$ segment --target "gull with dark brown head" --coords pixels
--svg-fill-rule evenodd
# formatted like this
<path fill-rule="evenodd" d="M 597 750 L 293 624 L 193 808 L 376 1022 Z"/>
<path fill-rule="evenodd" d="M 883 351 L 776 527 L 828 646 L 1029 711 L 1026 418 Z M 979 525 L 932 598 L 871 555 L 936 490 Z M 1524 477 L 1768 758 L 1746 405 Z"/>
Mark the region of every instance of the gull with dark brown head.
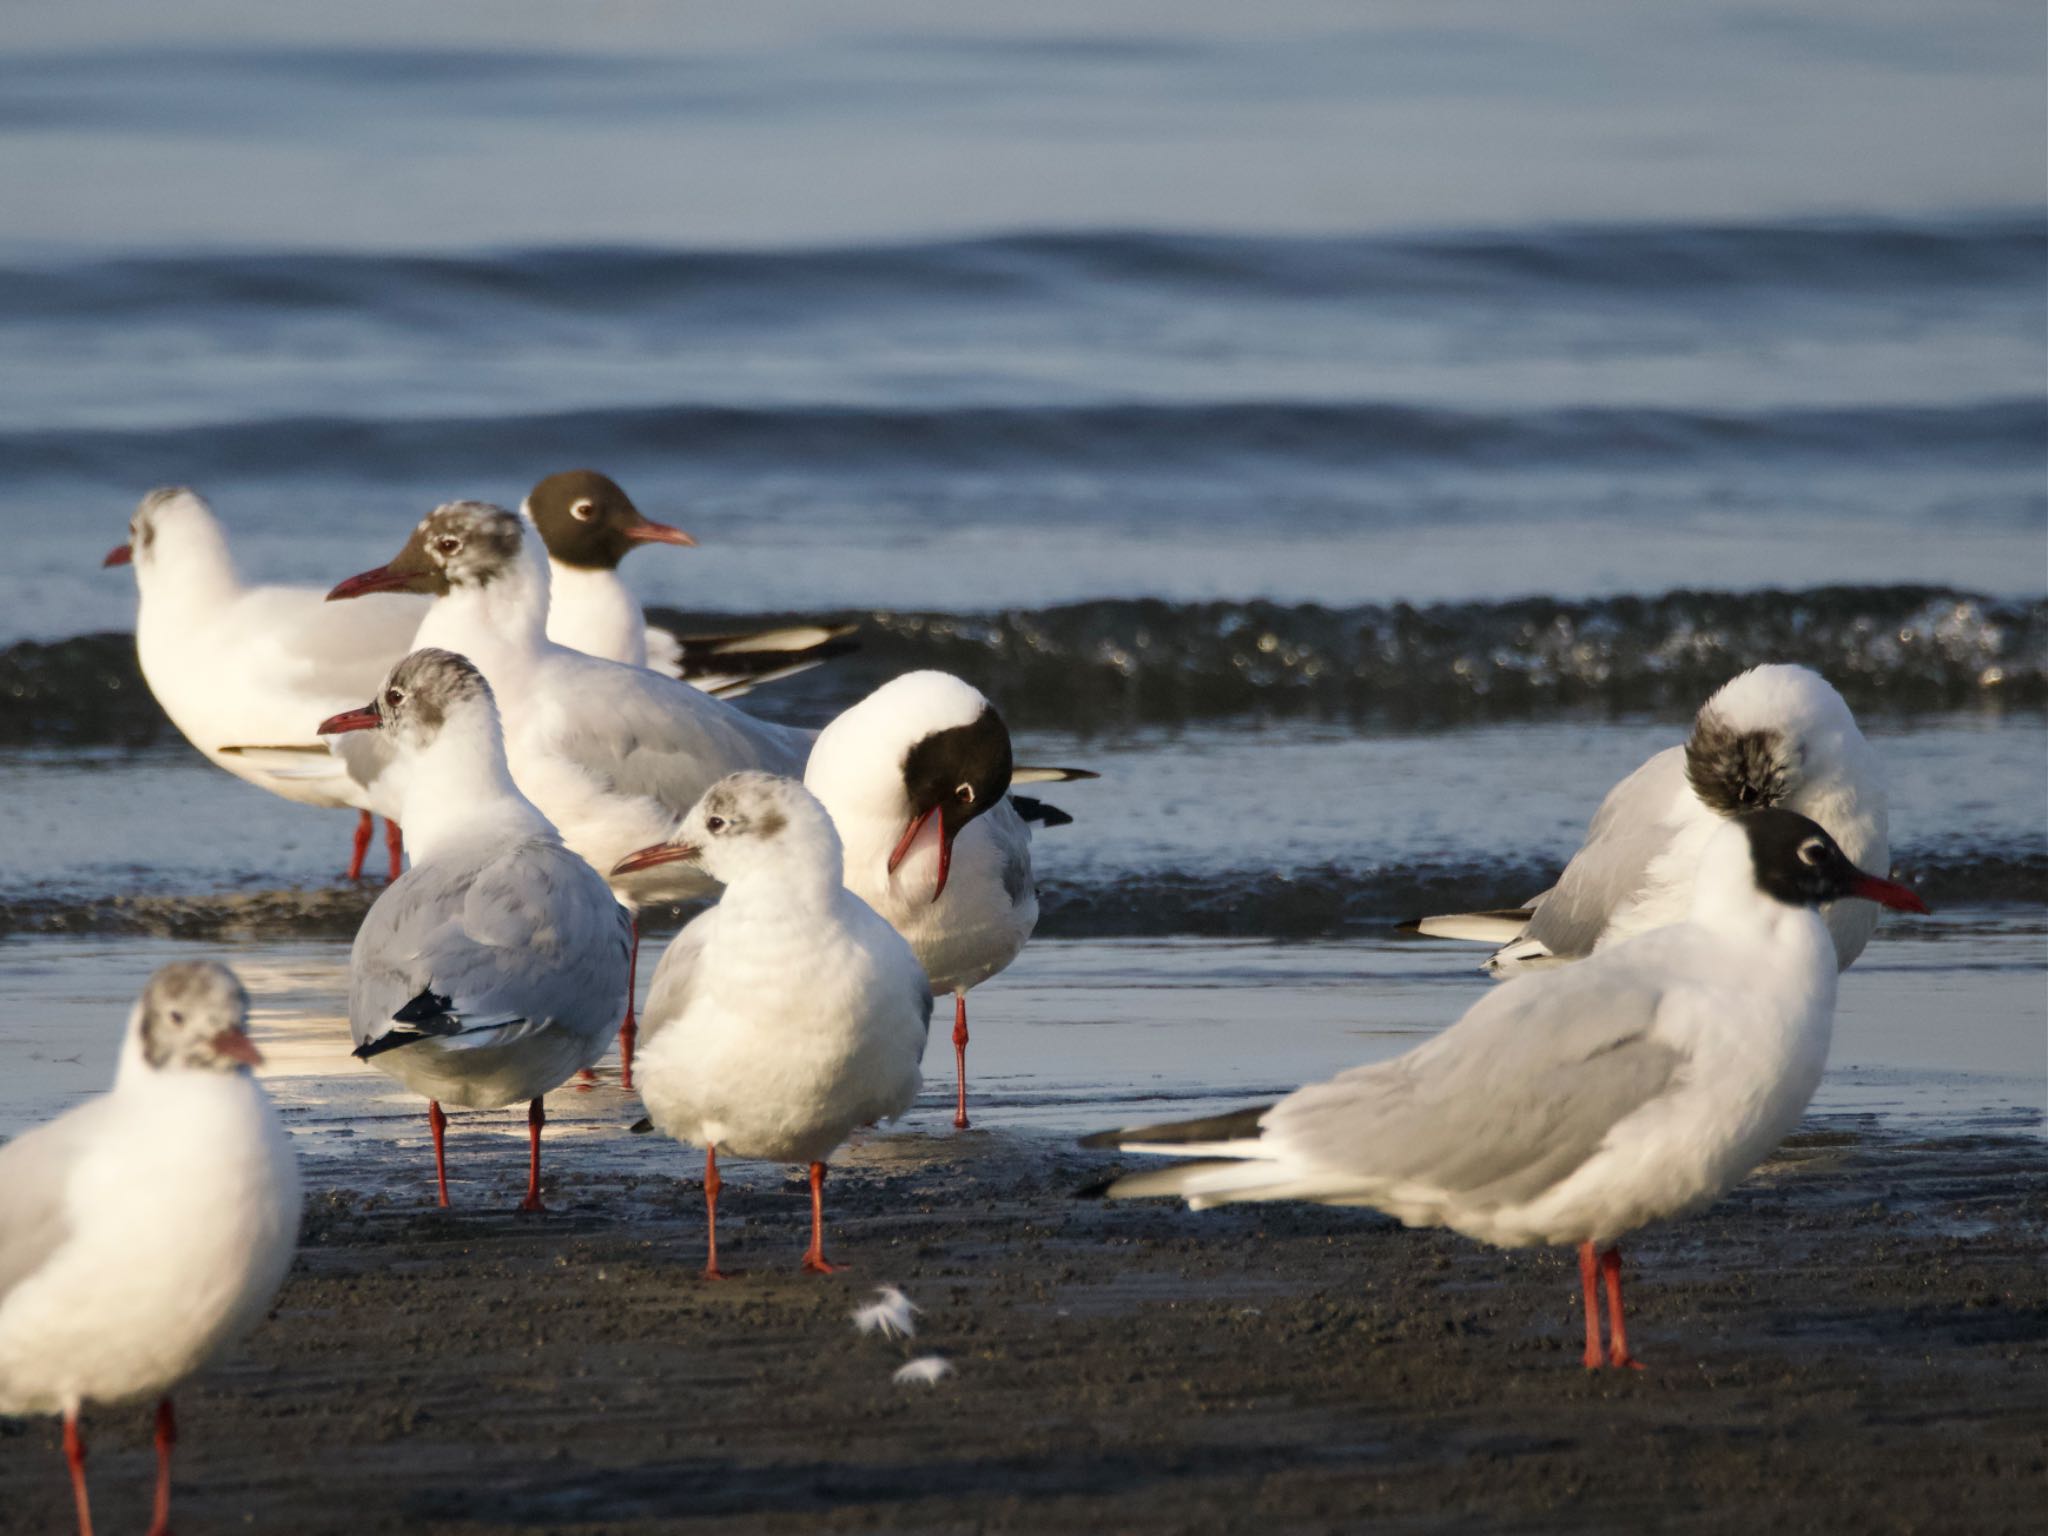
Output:
<path fill-rule="evenodd" d="M 1776 808 L 1720 820 L 1701 849 L 1687 918 L 1607 945 L 1576 965 L 1529 972 L 1490 992 L 1438 1036 L 1400 1057 L 1303 1088 L 1274 1104 L 1211 1119 L 1106 1132 L 1086 1144 L 1197 1160 L 1116 1179 L 1109 1196 L 1177 1195 L 1196 1208 L 1240 1201 L 1291 1200 L 1377 1207 L 1411 1226 L 1442 1226 L 1495 1246 L 1577 1245 L 1586 1324 L 1585 1366 L 1633 1366 L 1622 1308 L 1619 1241 L 1639 1228 L 1712 1202 L 1750 1172 L 1795 1126 L 1821 1079 L 1831 1039 L 1839 960 L 1821 910 L 1849 899 L 1924 913 L 1912 891 L 1858 868 L 1821 825 Z M 1601 1351 L 1596 1283 L 1605 1276 L 1610 1338 Z"/>

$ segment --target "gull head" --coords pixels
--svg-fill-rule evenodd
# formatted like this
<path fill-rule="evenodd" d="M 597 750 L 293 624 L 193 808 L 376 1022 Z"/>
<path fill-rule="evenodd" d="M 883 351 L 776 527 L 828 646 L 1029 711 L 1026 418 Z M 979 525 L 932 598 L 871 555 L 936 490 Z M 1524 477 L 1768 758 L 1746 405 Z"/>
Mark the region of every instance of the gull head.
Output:
<path fill-rule="evenodd" d="M 756 874 L 820 878 L 837 890 L 841 872 L 841 844 L 828 814 L 818 800 L 796 780 L 759 771 L 743 771 L 726 776 L 708 788 L 666 841 L 638 851 L 619 861 L 609 873 L 615 877 L 670 863 L 687 863 L 726 886 Z"/>
<path fill-rule="evenodd" d="M 653 542 L 692 547 L 696 541 L 680 528 L 646 519 L 619 484 L 595 470 L 572 470 L 552 475 L 537 483 L 527 497 L 523 509 L 538 530 L 552 560 L 566 566 L 591 570 L 613 570 L 632 550 Z"/>
<path fill-rule="evenodd" d="M 141 579 L 164 558 L 173 558 L 186 549 L 224 550 L 224 539 L 212 508 L 196 490 L 181 486 L 156 487 L 142 497 L 130 519 L 127 540 L 109 550 L 101 563 L 106 567 L 133 565 Z"/>
<path fill-rule="evenodd" d="M 441 505 L 421 521 L 397 556 L 387 564 L 345 579 L 328 592 L 329 601 L 357 597 L 370 593 L 400 591 L 442 596 L 458 588 L 484 588 L 514 571 L 522 558 L 525 524 L 517 514 L 484 502 L 462 501 Z"/>
<path fill-rule="evenodd" d="M 997 804 L 1008 791 L 1013 768 L 1012 741 L 1000 715 L 986 697 L 961 679 L 939 671 L 904 674 L 881 687 L 830 723 L 814 745 L 805 780 L 837 817 L 886 821 L 893 839 L 886 867 L 891 876 L 919 848 L 934 848 L 937 860 L 931 901 L 944 894 L 954 841 L 965 826 Z"/>
<path fill-rule="evenodd" d="M 1787 906 L 1815 908 L 1846 898 L 1866 899 L 1892 909 L 1925 914 L 1929 910 L 1911 888 L 1858 868 L 1819 824 L 1793 811 L 1766 809 L 1738 815 L 1716 833 L 1703 854 L 1700 874 L 1701 896 L 1725 895 L 1729 887 L 1747 886 L 1772 901 Z"/>
<path fill-rule="evenodd" d="M 1839 782 L 1855 764 L 1868 760 L 1868 749 L 1844 700 L 1822 676 L 1803 666 L 1773 663 L 1745 671 L 1719 689 L 1700 710 L 1686 748 L 1686 776 L 1701 802 L 1724 816 L 1773 807 L 1801 810 L 1809 806 L 1808 793 Z"/>
<path fill-rule="evenodd" d="M 260 1063 L 262 1058 L 246 1033 L 248 997 L 237 977 L 223 965 L 205 961 L 185 961 L 163 966 L 150 977 L 136 1006 L 132 1025 L 142 1060 L 150 1070 L 241 1071 Z"/>
<path fill-rule="evenodd" d="M 317 732 L 323 736 L 382 728 L 401 751 L 422 751 L 437 741 L 450 721 L 488 713 L 495 722 L 495 706 L 490 687 L 476 667 L 464 657 L 438 648 L 423 648 L 404 657 L 393 667 L 377 697 L 361 708 L 334 715 L 321 722 Z"/>

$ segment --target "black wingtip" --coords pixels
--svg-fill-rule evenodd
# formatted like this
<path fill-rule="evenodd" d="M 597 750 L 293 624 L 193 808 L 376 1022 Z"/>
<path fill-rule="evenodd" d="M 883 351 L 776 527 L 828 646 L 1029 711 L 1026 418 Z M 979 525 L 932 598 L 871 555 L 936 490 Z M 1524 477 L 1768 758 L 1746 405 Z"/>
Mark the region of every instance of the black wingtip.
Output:
<path fill-rule="evenodd" d="M 1072 1198 L 1078 1200 L 1104 1200 L 1122 1175 L 1116 1174 L 1087 1185 L 1073 1192 Z"/>
<path fill-rule="evenodd" d="M 1118 1149 L 1127 1138 L 1127 1132 L 1122 1128 L 1089 1134 L 1079 1140 L 1078 1145 L 1086 1150 Z"/>
<path fill-rule="evenodd" d="M 1422 925 L 1427 919 L 1423 917 L 1412 917 L 1400 921 L 1396 926 L 1396 931 L 1407 933 L 1420 933 Z"/>
<path fill-rule="evenodd" d="M 1020 796 L 1013 793 L 1010 797 L 1014 808 L 1025 821 L 1050 828 L 1068 825 L 1074 821 L 1073 816 L 1057 807 L 1029 796 Z"/>
<path fill-rule="evenodd" d="M 655 1129 L 650 1117 L 643 1117 L 630 1127 L 630 1134 L 639 1135 L 649 1134 Z"/>
<path fill-rule="evenodd" d="M 448 996 L 433 992 L 431 987 L 427 987 L 391 1015 L 392 1022 L 419 1025 L 445 1020 L 451 1012 L 452 1002 Z"/>
<path fill-rule="evenodd" d="M 1082 1139 L 1079 1144 L 1086 1149 L 1119 1149 L 1134 1143 L 1157 1143 L 1164 1144 L 1229 1141 L 1255 1139 L 1260 1133 L 1261 1121 L 1275 1105 L 1267 1103 L 1198 1119 L 1124 1128 L 1095 1133 Z"/>

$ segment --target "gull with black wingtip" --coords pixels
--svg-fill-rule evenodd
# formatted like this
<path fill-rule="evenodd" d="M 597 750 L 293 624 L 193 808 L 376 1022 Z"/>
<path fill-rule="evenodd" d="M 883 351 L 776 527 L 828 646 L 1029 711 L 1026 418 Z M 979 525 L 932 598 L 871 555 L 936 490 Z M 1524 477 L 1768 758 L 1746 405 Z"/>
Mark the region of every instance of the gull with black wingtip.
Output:
<path fill-rule="evenodd" d="M 1585 841 L 1552 888 L 1518 908 L 1424 918 L 1406 926 L 1427 936 L 1483 941 L 1500 946 L 1484 968 L 1496 976 L 1581 958 L 1612 942 L 1677 921 L 1684 915 L 1704 848 L 1729 816 L 1769 806 L 1792 810 L 1821 823 L 1856 864 L 1881 870 L 1889 865 L 1888 802 L 1883 769 L 1838 692 L 1820 675 L 1795 664 L 1754 667 L 1723 686 L 1701 707 L 1688 742 L 1659 752 L 1611 790 L 1592 819 Z M 1823 914 L 1842 969 L 1854 962 L 1875 931 L 1879 908 L 1867 900 L 1852 898 L 1828 905 Z"/>
<path fill-rule="evenodd" d="M 399 662 L 372 703 L 321 723 L 322 734 L 375 730 L 390 743 L 413 847 L 413 867 L 379 897 L 356 936 L 351 955 L 349 1009 L 355 1053 L 428 1100 L 440 1206 L 448 1206 L 442 1103 L 492 1109 L 524 1101 L 529 1105 L 529 1178 L 521 1210 L 540 1211 L 540 1142 L 546 1094 L 603 1057 L 619 1024 L 629 983 L 629 920 L 597 871 L 576 855 L 515 783 L 507 764 L 492 689 L 469 661 L 445 651 L 423 648 Z"/>
<path fill-rule="evenodd" d="M 831 813 L 845 850 L 846 885 L 902 934 L 924 966 L 935 994 L 955 995 L 956 1128 L 966 1128 L 967 991 L 1011 964 L 1030 936 L 1038 918 L 1029 826 L 1010 790 L 1011 782 L 1093 778 L 1085 769 L 1015 769 L 1009 733 L 999 713 L 979 691 L 951 674 L 926 670 L 897 677 L 839 716 L 821 732 L 811 752 L 804 782 Z M 1029 801 L 1023 809 L 1054 826 L 1072 818 Z"/>
<path fill-rule="evenodd" d="M 1084 1144 L 1198 1159 L 1117 1179 L 1103 1191 L 1113 1197 L 1177 1195 L 1196 1208 L 1241 1201 L 1294 1200 L 1377 1207 L 1411 1226 L 1443 1226 L 1493 1246 L 1577 1245 L 1586 1327 L 1585 1366 L 1634 1366 L 1622 1307 L 1620 1239 L 1641 1227 L 1712 1202 L 1747 1174 L 1794 1128 L 1819 1083 L 1829 1049 L 1837 988 L 1836 948 L 1818 909 L 1850 898 L 1925 913 L 1913 891 L 1860 870 L 1817 822 L 1774 808 L 1721 820 L 1704 842 L 1686 920 L 1615 942 L 1573 966 L 1532 971 L 1490 992 L 1440 1035 L 1400 1057 L 1303 1088 L 1275 1104 L 1206 1120 L 1105 1132 Z M 1601 1352 L 1597 1284 L 1605 1276 L 1609 1339 Z"/>
<path fill-rule="evenodd" d="M 81 1536 L 92 1536 L 80 1414 L 85 1403 L 113 1404 L 156 1398 L 157 1482 L 151 1536 L 167 1536 L 176 1425 L 170 1393 L 264 1317 L 293 1259 L 301 1211 L 300 1179 L 289 1136 L 252 1070 L 262 1059 L 247 1035 L 248 996 L 233 973 L 215 963 L 184 961 L 153 973 L 133 1010 L 113 1089 L 0 1147 L 0 1415 L 61 1414 Z"/>

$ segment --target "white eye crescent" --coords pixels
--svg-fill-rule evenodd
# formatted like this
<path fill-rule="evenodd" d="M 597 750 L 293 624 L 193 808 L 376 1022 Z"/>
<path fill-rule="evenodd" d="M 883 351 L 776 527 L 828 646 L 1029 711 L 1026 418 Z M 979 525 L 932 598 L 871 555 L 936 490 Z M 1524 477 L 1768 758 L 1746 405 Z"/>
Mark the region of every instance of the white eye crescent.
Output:
<path fill-rule="evenodd" d="M 590 499 L 583 499 L 573 503 L 570 509 L 572 517 L 579 521 L 589 521 L 596 515 L 596 506 Z"/>
<path fill-rule="evenodd" d="M 1824 862 L 1827 857 L 1827 847 L 1820 839 L 1809 839 L 1799 847 L 1798 856 L 1806 865 L 1817 866 Z"/>
<path fill-rule="evenodd" d="M 956 786 L 955 797 L 961 803 L 967 805 L 975 804 L 976 794 L 973 786 L 968 783 L 962 783 Z"/>

